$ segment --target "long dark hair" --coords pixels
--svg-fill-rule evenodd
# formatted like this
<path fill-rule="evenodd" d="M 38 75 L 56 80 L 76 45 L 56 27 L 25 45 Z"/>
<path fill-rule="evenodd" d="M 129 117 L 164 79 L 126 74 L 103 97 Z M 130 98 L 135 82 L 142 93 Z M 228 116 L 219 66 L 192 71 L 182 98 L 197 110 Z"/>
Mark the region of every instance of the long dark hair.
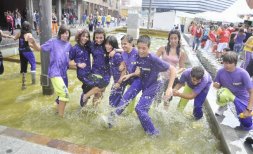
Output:
<path fill-rule="evenodd" d="M 105 32 L 102 28 L 98 28 L 94 31 L 93 36 L 93 40 L 95 43 L 95 35 L 98 34 L 103 34 L 104 38 L 104 40 L 102 44 L 104 47 L 106 36 Z"/>
<path fill-rule="evenodd" d="M 181 42 L 181 36 L 179 31 L 177 30 L 171 30 L 168 35 L 168 41 L 167 45 L 165 49 L 167 54 L 169 55 L 170 49 L 171 48 L 170 43 L 170 38 L 172 34 L 176 34 L 178 37 L 178 44 L 176 48 L 176 53 L 179 58 L 180 54 Z"/>
<path fill-rule="evenodd" d="M 21 31 L 21 35 L 23 35 L 27 33 L 32 33 L 31 28 L 32 30 L 31 25 L 28 21 L 24 21 L 22 24 Z"/>
<path fill-rule="evenodd" d="M 109 36 L 106 38 L 105 45 L 107 43 L 111 45 L 113 48 L 114 49 L 118 49 L 119 48 L 117 38 L 114 36 Z"/>

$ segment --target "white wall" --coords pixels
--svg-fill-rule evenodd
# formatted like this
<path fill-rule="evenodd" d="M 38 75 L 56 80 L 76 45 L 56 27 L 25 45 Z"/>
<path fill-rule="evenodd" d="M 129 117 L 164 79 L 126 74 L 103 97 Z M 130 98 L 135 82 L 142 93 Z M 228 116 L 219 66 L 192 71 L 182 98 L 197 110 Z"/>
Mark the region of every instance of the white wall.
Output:
<path fill-rule="evenodd" d="M 176 14 L 173 10 L 173 12 L 169 12 L 157 13 L 154 14 L 153 24 L 153 28 L 158 29 L 166 30 L 170 30 L 173 29 L 175 22 L 176 18 Z"/>

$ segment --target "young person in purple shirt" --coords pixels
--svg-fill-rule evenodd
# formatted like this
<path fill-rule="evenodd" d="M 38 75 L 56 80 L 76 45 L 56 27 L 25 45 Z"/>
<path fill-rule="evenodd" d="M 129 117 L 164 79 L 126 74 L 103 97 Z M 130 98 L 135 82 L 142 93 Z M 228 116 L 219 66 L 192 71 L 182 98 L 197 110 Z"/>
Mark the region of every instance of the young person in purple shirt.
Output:
<path fill-rule="evenodd" d="M 234 50 L 237 54 L 241 54 L 239 53 L 242 52 L 244 43 L 243 44 L 243 40 L 246 38 L 246 34 L 244 33 L 244 29 L 242 28 L 240 28 L 239 31 L 234 38 L 234 43 L 233 52 Z"/>
<path fill-rule="evenodd" d="M 17 34 L 14 38 L 14 40 L 20 39 L 19 40 L 19 48 L 20 64 L 21 68 L 20 73 L 27 73 L 28 61 L 31 66 L 31 72 L 32 84 L 35 84 L 36 80 L 36 62 L 34 54 L 32 48 L 31 50 L 31 46 L 33 49 L 33 46 L 29 40 L 28 38 L 32 38 L 32 28 L 30 23 L 26 21 L 25 21 L 22 23 L 21 32 Z"/>
<path fill-rule="evenodd" d="M 146 35 L 144 35 L 139 37 L 137 41 L 138 52 L 137 61 L 135 72 L 132 73 L 123 77 L 123 82 L 124 80 L 126 81 L 132 77 L 137 76 L 141 77 L 140 78 L 141 84 L 139 85 L 141 90 L 142 90 L 142 95 L 137 105 L 136 106 L 135 110 L 143 127 L 145 132 L 150 135 L 158 135 L 159 131 L 155 128 L 149 115 L 148 116 L 148 112 L 152 103 L 155 98 L 156 94 L 159 90 L 161 86 L 161 82 L 157 80 L 158 78 L 158 74 L 165 71 L 170 70 L 170 79 L 167 90 L 166 91 L 166 99 L 167 99 L 171 96 L 172 90 L 172 86 L 175 79 L 176 73 L 174 66 L 168 64 L 160 59 L 155 55 L 151 53 L 150 52 L 149 50 L 151 42 L 150 37 Z M 110 128 L 110 116 L 108 119 L 109 123 L 108 122 Z M 118 110 L 117 109 L 116 114 L 120 115 L 117 112 Z"/>
<path fill-rule="evenodd" d="M 161 86 L 161 82 L 157 80 L 158 78 L 158 74 L 165 71 L 170 70 L 170 79 L 167 90 L 165 95 L 167 99 L 171 96 L 173 83 L 175 79 L 176 73 L 174 66 L 168 64 L 160 59 L 155 55 L 151 53 L 150 52 L 149 50 L 151 42 L 150 37 L 146 35 L 144 35 L 139 37 L 137 41 L 138 54 L 139 54 L 138 62 L 136 72 L 140 76 L 141 80 L 141 86 L 142 94 L 138 103 L 136 106 L 135 110 L 143 127 L 145 132 L 150 135 L 155 135 L 159 134 L 159 131 L 155 128 L 149 115 L 148 116 L 148 112 L 152 103 L 155 98 L 156 94 L 159 90 Z"/>
<path fill-rule="evenodd" d="M 128 87 L 127 89 L 119 103 L 117 107 L 116 114 L 119 115 L 120 115 L 129 104 L 137 95 L 141 90 L 141 81 L 139 77 L 140 76 L 137 76 L 135 72 L 137 67 L 138 52 L 136 48 L 133 47 L 133 37 L 129 35 L 124 35 L 121 39 L 121 45 L 123 50 L 122 55 L 123 60 L 126 66 L 126 73 L 123 77 L 122 79 L 124 86 L 130 85 L 129 89 Z"/>
<path fill-rule="evenodd" d="M 91 50 L 91 53 L 93 57 L 92 69 L 92 73 L 95 81 L 95 86 L 96 86 L 102 89 L 105 89 L 108 85 L 109 84 L 111 75 L 110 76 L 109 58 L 109 54 L 106 52 L 105 47 L 105 31 L 101 28 L 97 28 L 94 32 L 93 37 L 93 41 L 90 46 Z M 102 93 L 96 93 L 93 99 L 93 105 L 96 106 L 98 105 L 99 101 L 99 100 L 102 96 Z"/>
<path fill-rule="evenodd" d="M 29 38 L 34 47 L 39 51 L 48 52 L 50 53 L 50 62 L 48 70 L 48 76 L 50 79 L 57 95 L 58 95 L 59 103 L 57 103 L 57 109 L 59 116 L 63 117 L 65 108 L 67 102 L 69 102 L 69 94 L 67 86 L 67 80 L 68 82 L 67 75 L 67 70 L 69 66 L 69 52 L 71 49 L 71 45 L 69 41 L 71 35 L 70 31 L 66 25 L 61 25 L 58 32 L 57 38 L 53 38 L 49 40 L 46 42 L 41 46 L 37 44 L 33 38 Z"/>
<path fill-rule="evenodd" d="M 133 46 L 133 37 L 129 35 L 124 35 L 121 39 L 121 44 L 123 51 L 121 54 L 126 68 L 126 74 L 121 78 L 123 79 L 119 81 L 121 82 L 121 87 L 125 89 L 126 85 L 130 85 L 130 86 L 123 95 L 117 104 L 117 106 L 116 111 L 110 113 L 110 115 L 104 119 L 106 123 L 108 123 L 109 128 L 111 128 L 115 122 L 115 115 L 121 115 L 121 114 L 127 106 L 128 106 L 132 99 L 134 99 L 141 90 L 141 81 L 138 75 L 135 71 L 136 71 L 138 61 L 138 51 Z M 121 71 L 125 68 L 120 68 Z"/>
<path fill-rule="evenodd" d="M 93 78 L 91 67 L 90 55 L 91 53 L 89 45 L 90 43 L 90 35 L 88 30 L 84 29 L 78 32 L 75 37 L 77 44 L 71 48 L 69 55 L 70 63 L 72 66 L 76 66 L 77 72 L 77 78 L 83 83 L 82 88 L 83 91 L 81 95 L 80 104 L 81 107 L 85 106 L 87 103 L 88 99 L 90 96 L 95 94 L 101 92 L 101 89 L 95 86 L 95 82 Z"/>
<path fill-rule="evenodd" d="M 108 36 L 106 39 L 105 46 L 106 50 L 109 54 L 109 61 L 111 74 L 113 77 L 114 83 L 111 89 L 111 91 L 109 99 L 109 104 L 113 107 L 117 107 L 122 97 L 123 93 L 125 89 L 125 85 L 123 84 L 122 83 L 122 78 L 126 73 L 125 64 L 121 55 L 121 53 L 114 51 L 119 48 L 117 38 L 113 36 Z"/>
<path fill-rule="evenodd" d="M 194 66 L 196 67 L 186 69 L 182 74 L 179 80 L 179 84 L 178 82 L 173 90 L 173 96 L 177 96 L 186 99 L 194 99 L 194 103 L 193 114 L 196 120 L 197 120 L 203 117 L 203 113 L 202 109 L 203 103 L 204 103 L 212 82 L 211 76 L 200 66 Z M 192 92 L 188 93 L 180 92 L 178 91 L 181 87 L 185 85 L 186 83 L 192 90 Z"/>
<path fill-rule="evenodd" d="M 233 102 L 235 105 L 236 110 L 237 114 L 243 113 L 245 118 L 239 118 L 240 123 L 240 127 L 244 130 L 248 130 L 252 129 L 252 119 L 251 114 L 253 106 L 253 85 L 248 73 L 243 69 L 236 66 L 238 58 L 236 53 L 234 52 L 228 52 L 224 55 L 223 60 L 223 65 L 224 67 L 219 70 L 218 71 L 213 84 L 214 87 L 220 89 L 218 88 L 224 87 L 229 89 L 235 97 L 232 97 L 228 99 Z"/>

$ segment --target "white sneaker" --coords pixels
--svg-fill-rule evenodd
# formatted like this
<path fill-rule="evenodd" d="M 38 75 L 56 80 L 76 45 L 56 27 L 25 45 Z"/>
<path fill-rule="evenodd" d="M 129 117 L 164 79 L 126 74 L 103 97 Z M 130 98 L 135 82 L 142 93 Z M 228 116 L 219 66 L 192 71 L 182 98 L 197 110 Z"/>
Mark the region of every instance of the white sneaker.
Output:
<path fill-rule="evenodd" d="M 101 118 L 103 125 L 107 128 L 111 128 L 116 124 L 115 120 L 115 116 L 111 115 L 107 116 L 101 116 Z"/>
<path fill-rule="evenodd" d="M 215 115 L 220 116 L 224 115 L 223 114 L 227 109 L 227 105 L 223 106 L 220 106 L 216 112 L 215 111 Z"/>

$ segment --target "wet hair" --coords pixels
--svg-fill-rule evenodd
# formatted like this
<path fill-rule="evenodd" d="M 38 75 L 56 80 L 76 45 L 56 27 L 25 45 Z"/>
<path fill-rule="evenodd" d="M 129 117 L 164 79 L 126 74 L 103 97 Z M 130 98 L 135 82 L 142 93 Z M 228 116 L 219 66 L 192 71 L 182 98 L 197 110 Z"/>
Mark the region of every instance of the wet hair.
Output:
<path fill-rule="evenodd" d="M 111 45 L 113 48 L 114 49 L 118 49 L 119 48 L 117 38 L 114 36 L 109 36 L 106 38 L 105 45 L 107 43 Z"/>
<path fill-rule="evenodd" d="M 22 24 L 21 29 L 21 35 L 24 34 L 28 33 L 32 33 L 31 29 L 32 29 L 31 25 L 28 21 L 24 21 Z"/>
<path fill-rule="evenodd" d="M 232 51 L 230 51 L 228 52 L 227 53 L 223 55 L 223 62 L 228 62 L 226 63 L 233 64 L 233 62 L 236 66 L 237 64 L 238 57 L 236 53 Z"/>
<path fill-rule="evenodd" d="M 79 31 L 78 31 L 76 35 L 75 36 L 75 40 L 79 45 L 80 43 L 80 39 L 83 34 L 88 34 L 88 40 L 87 44 L 90 40 L 90 34 L 88 30 L 84 29 L 83 29 Z"/>
<path fill-rule="evenodd" d="M 60 26 L 57 37 L 59 38 L 57 39 L 61 39 L 61 35 L 68 31 L 69 33 L 68 41 L 70 38 L 71 34 L 70 30 L 67 26 L 63 24 L 63 25 Z"/>
<path fill-rule="evenodd" d="M 198 80 L 202 79 L 204 75 L 204 71 L 203 67 L 199 66 L 196 66 L 192 68 L 191 72 L 191 76 L 192 78 L 196 78 Z"/>
<path fill-rule="evenodd" d="M 173 30 L 169 32 L 168 37 L 168 42 L 166 48 L 166 52 L 169 56 L 170 48 L 171 48 L 170 45 L 170 38 L 172 34 L 176 34 L 178 37 L 178 44 L 176 48 L 176 53 L 179 58 L 180 53 L 181 41 L 181 36 L 179 31 L 177 30 Z"/>
<path fill-rule="evenodd" d="M 98 34 L 103 34 L 104 36 L 104 40 L 102 44 L 106 43 L 105 42 L 106 35 L 104 30 L 102 28 L 98 28 L 94 31 L 93 36 L 93 40 L 95 43 L 95 35 Z"/>
<path fill-rule="evenodd" d="M 137 45 L 138 43 L 142 43 L 147 44 L 148 48 L 149 48 L 151 44 L 151 40 L 149 36 L 147 35 L 143 35 L 139 37 L 137 41 Z"/>
<path fill-rule="evenodd" d="M 132 43 L 132 47 L 134 47 L 134 45 L 133 40 L 134 40 L 132 36 L 130 35 L 125 35 L 121 38 L 121 42 L 123 40 L 127 40 L 128 43 Z"/>

